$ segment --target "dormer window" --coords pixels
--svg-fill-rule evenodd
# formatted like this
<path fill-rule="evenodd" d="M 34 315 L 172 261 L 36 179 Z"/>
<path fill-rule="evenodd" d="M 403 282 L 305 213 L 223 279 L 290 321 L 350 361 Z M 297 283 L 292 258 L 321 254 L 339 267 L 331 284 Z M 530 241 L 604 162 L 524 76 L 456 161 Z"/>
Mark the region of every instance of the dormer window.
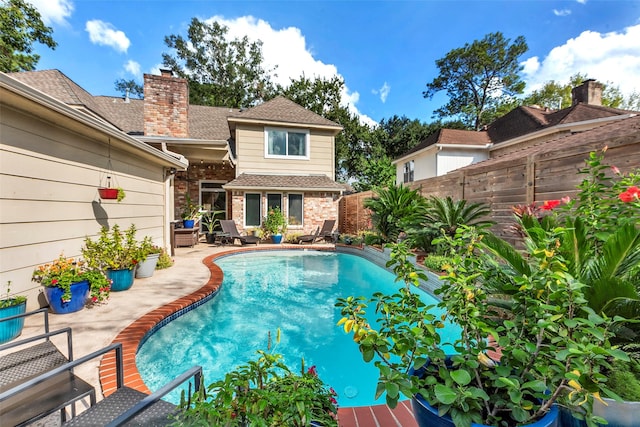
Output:
<path fill-rule="evenodd" d="M 270 158 L 288 158 L 309 159 L 309 130 L 294 130 L 270 128 L 265 128 L 265 157 Z"/>

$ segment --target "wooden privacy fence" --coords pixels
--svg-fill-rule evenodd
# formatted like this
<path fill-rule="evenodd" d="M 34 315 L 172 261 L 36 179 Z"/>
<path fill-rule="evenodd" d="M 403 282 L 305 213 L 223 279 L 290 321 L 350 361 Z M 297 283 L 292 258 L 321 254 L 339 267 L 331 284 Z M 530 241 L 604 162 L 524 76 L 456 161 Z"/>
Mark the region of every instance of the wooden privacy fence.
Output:
<path fill-rule="evenodd" d="M 411 188 L 418 189 L 423 196 L 451 197 L 455 199 L 465 199 L 470 202 L 480 202 L 490 205 L 491 219 L 497 223 L 493 232 L 506 238 L 505 226 L 513 223 L 512 206 L 557 199 L 567 196 L 574 197 L 577 192 L 576 186 L 587 176 L 577 173 L 584 166 L 590 152 L 602 150 L 606 145 L 605 163 L 616 166 L 623 174 L 640 167 L 640 117 L 635 117 L 552 141 L 536 147 L 532 147 L 453 171 L 445 175 L 411 183 Z M 340 203 L 340 232 L 354 235 L 360 231 L 370 229 L 370 224 L 361 218 L 368 218 L 369 213 L 362 205 L 363 200 L 373 196 L 372 192 L 344 196 Z"/>

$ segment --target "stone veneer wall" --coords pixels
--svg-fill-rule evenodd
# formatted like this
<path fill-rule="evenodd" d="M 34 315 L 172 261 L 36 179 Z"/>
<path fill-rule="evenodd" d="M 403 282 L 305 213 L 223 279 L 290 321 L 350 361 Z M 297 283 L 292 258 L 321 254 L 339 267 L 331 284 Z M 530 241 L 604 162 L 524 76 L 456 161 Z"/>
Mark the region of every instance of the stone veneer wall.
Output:
<path fill-rule="evenodd" d="M 353 254 L 362 257 L 375 264 L 393 273 L 392 269 L 385 267 L 390 258 L 390 249 L 386 248 L 382 250 L 366 245 L 361 246 L 336 245 L 336 252 L 339 252 Z M 420 284 L 420 288 L 431 295 L 435 297 L 435 290 L 441 286 L 440 278 L 437 275 L 418 264 L 417 265 L 415 258 L 412 261 L 415 266 L 424 270 L 427 276 L 427 281 L 422 280 Z"/>

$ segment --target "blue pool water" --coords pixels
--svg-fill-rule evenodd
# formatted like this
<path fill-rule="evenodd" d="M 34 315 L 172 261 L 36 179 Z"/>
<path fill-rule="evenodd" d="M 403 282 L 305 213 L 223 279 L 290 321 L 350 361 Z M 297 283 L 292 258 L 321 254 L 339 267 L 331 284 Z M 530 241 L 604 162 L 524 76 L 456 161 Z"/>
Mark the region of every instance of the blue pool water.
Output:
<path fill-rule="evenodd" d="M 219 258 L 216 262 L 224 271 L 224 279 L 220 293 L 210 301 L 172 321 L 150 336 L 137 353 L 137 366 L 144 381 L 151 390 L 156 390 L 183 371 L 196 364 L 203 366 L 205 384 L 223 378 L 225 373 L 246 362 L 257 358 L 256 349 L 266 350 L 269 331 L 275 337 L 276 329 L 281 328 L 281 340 L 274 351 L 284 355 L 285 361 L 291 368 L 299 369 L 302 356 L 307 367 L 315 365 L 321 379 L 337 391 L 340 406 L 360 406 L 384 403 L 384 398 L 373 400 L 379 371 L 371 364 L 365 364 L 356 345 L 337 323 L 341 317 L 340 312 L 334 305 L 339 297 L 370 295 L 378 291 L 389 293 L 395 292 L 401 284 L 394 282 L 396 276 L 366 260 L 355 255 L 309 251 L 270 251 L 248 253 Z M 416 289 L 427 303 L 437 303 L 433 297 Z M 179 394 L 175 393 L 169 399 L 175 402 L 179 402 Z"/>

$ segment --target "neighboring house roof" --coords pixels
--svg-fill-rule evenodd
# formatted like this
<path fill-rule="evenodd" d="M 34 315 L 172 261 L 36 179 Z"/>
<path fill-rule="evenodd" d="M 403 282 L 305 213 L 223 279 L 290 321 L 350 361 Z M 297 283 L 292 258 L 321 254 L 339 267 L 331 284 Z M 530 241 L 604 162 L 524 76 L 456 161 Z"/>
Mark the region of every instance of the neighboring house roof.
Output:
<path fill-rule="evenodd" d="M 324 175 L 268 175 L 243 173 L 233 180 L 222 187 L 227 190 L 255 189 L 266 190 L 283 190 L 290 191 L 303 189 L 307 191 L 320 191 L 339 192 L 345 190 L 345 186 L 336 182 Z"/>
<path fill-rule="evenodd" d="M 229 116 L 229 122 L 253 121 L 278 123 L 301 124 L 333 128 L 337 130 L 341 130 L 342 126 L 311 111 L 282 96 L 277 97 L 251 108 Z"/>
<path fill-rule="evenodd" d="M 581 103 L 561 110 L 551 110 L 538 107 L 528 106 L 520 106 L 503 116 L 497 119 L 487 127 L 487 132 L 492 143 L 497 144 L 517 137 L 562 124 L 575 123 L 609 117 L 625 115 L 631 113 L 630 111 L 596 105 Z"/>
<path fill-rule="evenodd" d="M 544 143 L 540 145 L 530 147 L 514 151 L 499 157 L 488 159 L 456 170 L 459 171 L 465 171 L 484 168 L 491 168 L 496 164 L 501 162 L 521 159 L 533 154 L 537 155 L 550 152 L 558 151 L 582 144 L 596 143 L 619 138 L 628 138 L 633 135 L 640 139 L 640 115 L 604 124 L 586 131 L 561 137 Z"/>
<path fill-rule="evenodd" d="M 461 147 L 467 145 L 485 145 L 491 142 L 486 132 L 482 131 L 474 131 L 454 129 L 448 129 L 444 128 L 438 130 L 430 135 L 423 141 L 405 153 L 396 160 L 399 160 L 414 153 L 422 150 L 430 146 L 439 144 L 444 145 L 460 145 Z"/>

